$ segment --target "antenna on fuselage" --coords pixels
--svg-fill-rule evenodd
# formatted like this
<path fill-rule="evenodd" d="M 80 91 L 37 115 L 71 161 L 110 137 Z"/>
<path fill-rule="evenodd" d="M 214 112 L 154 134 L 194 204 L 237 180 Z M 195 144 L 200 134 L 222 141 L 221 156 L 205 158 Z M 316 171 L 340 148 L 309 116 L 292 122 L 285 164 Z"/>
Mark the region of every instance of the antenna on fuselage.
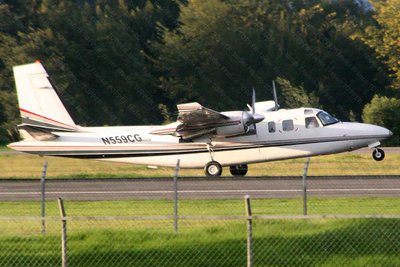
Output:
<path fill-rule="evenodd" d="M 275 81 L 273 79 L 272 84 L 273 90 L 273 94 L 275 105 L 274 109 L 275 111 L 279 109 L 279 107 L 280 107 L 278 103 L 276 89 L 275 85 Z"/>

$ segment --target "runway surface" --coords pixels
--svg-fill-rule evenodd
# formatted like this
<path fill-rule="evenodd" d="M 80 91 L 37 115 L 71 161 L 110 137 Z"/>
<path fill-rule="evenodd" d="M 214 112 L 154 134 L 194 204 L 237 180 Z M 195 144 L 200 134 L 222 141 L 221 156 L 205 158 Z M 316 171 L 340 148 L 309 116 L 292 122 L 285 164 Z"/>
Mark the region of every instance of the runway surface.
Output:
<path fill-rule="evenodd" d="M 49 180 L 45 182 L 46 194 L 46 200 L 55 200 L 59 197 L 69 200 L 115 200 L 138 199 L 173 199 L 174 193 L 173 178 L 145 178 L 143 179 L 111 179 Z M 178 198 L 183 199 L 242 199 L 246 194 L 253 198 L 300 198 L 303 196 L 302 177 L 272 177 L 210 178 L 200 177 L 186 178 L 178 178 Z M 359 176 L 333 177 L 308 177 L 307 182 L 307 191 L 308 197 L 400 197 L 400 175 L 398 176 L 369 176 L 365 177 Z M 41 200 L 41 184 L 39 180 L 0 180 L 0 201 L 36 201 Z"/>

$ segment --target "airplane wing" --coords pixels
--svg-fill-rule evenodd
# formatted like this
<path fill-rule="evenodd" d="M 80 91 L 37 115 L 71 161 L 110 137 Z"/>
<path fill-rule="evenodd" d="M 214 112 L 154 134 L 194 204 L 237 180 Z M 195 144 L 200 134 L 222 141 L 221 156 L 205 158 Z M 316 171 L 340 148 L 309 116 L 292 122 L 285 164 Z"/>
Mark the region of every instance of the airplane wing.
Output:
<path fill-rule="evenodd" d="M 198 137 L 207 134 L 213 133 L 217 127 L 234 125 L 242 123 L 241 121 L 230 117 L 221 113 L 205 107 L 196 102 L 183 104 L 177 106 L 179 111 L 178 118 L 178 124 L 174 128 L 168 127 L 163 128 L 152 131 L 151 134 L 167 135 L 171 135 L 178 136 L 184 139 L 188 139 Z"/>
<path fill-rule="evenodd" d="M 178 116 L 178 120 L 182 123 L 181 127 L 182 131 L 184 129 L 188 130 L 197 128 L 214 127 L 213 125 L 221 123 L 230 119 L 229 117 L 211 109 L 204 107 L 196 102 L 191 103 L 183 104 L 177 106 L 179 112 Z"/>

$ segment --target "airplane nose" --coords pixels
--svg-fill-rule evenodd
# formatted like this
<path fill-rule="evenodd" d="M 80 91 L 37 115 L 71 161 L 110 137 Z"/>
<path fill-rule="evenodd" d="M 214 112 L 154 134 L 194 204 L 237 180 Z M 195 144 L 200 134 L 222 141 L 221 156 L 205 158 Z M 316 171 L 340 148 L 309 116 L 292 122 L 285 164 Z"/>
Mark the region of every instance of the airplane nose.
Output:
<path fill-rule="evenodd" d="M 381 135 L 382 138 L 386 139 L 393 135 L 393 132 L 386 128 L 378 126 L 374 126 L 376 127 L 375 130 L 376 128 L 376 133 Z"/>
<path fill-rule="evenodd" d="M 393 135 L 393 134 L 390 130 L 383 127 L 377 126 L 375 126 L 376 132 L 377 133 L 381 135 L 383 137 L 387 138 Z"/>
<path fill-rule="evenodd" d="M 394 134 L 388 129 L 380 126 L 362 123 L 350 123 L 348 124 L 348 129 L 352 129 L 351 130 L 355 135 L 358 131 L 358 133 L 364 135 L 369 135 L 377 137 L 379 140 L 383 140 L 388 138 Z"/>
<path fill-rule="evenodd" d="M 386 128 L 377 126 L 375 127 L 379 127 L 379 131 L 383 137 L 384 135 L 386 139 L 387 138 L 388 138 L 393 135 L 393 132 Z"/>

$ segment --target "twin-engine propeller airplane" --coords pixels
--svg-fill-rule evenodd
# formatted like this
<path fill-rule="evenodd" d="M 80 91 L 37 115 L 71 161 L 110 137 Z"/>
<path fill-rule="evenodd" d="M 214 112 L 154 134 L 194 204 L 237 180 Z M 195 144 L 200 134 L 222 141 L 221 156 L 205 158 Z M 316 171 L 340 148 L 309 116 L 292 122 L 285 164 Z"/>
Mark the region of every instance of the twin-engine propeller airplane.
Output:
<path fill-rule="evenodd" d="M 246 175 L 248 168 L 246 164 L 336 153 L 353 150 L 367 146 L 373 150 L 373 158 L 378 161 L 384 159 L 384 151 L 378 148 L 380 141 L 392 135 L 391 131 L 382 127 L 361 123 L 341 122 L 324 111 L 315 108 L 279 109 L 274 88 L 274 101 L 255 102 L 254 89 L 252 102 L 249 111 L 240 111 L 218 112 L 196 103 L 178 105 L 179 115 L 176 123 L 160 126 L 82 127 L 75 124 L 62 103 L 50 81 L 42 63 L 38 62 L 14 67 L 14 73 L 22 121 L 18 128 L 23 141 L 10 144 L 11 149 L 40 155 L 91 159 L 157 166 L 174 167 L 179 158 L 181 168 L 204 168 L 206 175 L 213 176 L 221 175 L 223 166 L 230 166 L 231 175 Z"/>

